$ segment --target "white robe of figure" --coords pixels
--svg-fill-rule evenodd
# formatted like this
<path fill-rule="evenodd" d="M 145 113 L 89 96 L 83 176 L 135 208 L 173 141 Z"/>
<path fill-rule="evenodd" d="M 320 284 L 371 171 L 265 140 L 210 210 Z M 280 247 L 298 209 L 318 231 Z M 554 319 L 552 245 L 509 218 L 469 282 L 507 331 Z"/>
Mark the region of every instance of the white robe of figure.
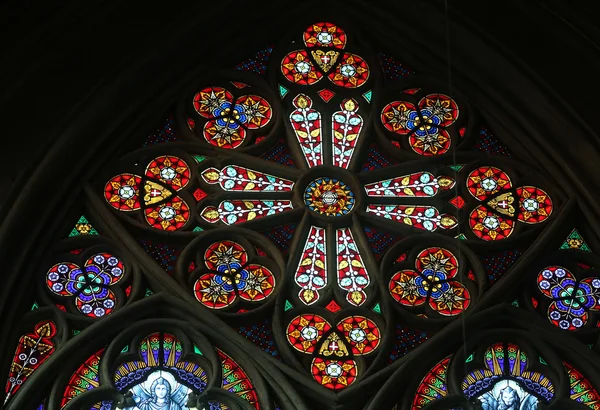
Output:
<path fill-rule="evenodd" d="M 155 403 L 151 401 L 139 403 L 133 410 L 184 410 L 178 404 L 168 398 L 165 402 L 161 403 Z"/>

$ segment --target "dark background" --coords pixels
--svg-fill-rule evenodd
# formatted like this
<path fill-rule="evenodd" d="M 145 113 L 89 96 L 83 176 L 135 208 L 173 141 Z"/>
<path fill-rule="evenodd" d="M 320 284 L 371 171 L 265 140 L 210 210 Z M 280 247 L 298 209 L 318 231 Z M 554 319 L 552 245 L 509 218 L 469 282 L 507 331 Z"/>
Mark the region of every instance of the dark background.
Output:
<path fill-rule="evenodd" d="M 221 21 L 225 32 L 214 33 L 198 31 L 198 53 L 205 44 L 236 46 L 234 31 L 245 37 L 254 25 L 272 25 L 273 33 L 296 15 L 289 10 L 299 3 L 285 2 L 255 2 L 249 13 L 237 2 L 162 1 L 158 2 L 77 0 L 54 2 L 38 0 L 9 0 L 0 5 L 0 25 L 4 34 L 0 36 L 1 63 L 0 72 L 0 112 L 3 167 L 0 176 L 0 204 L 5 203 L 20 174 L 37 163 L 47 147 L 58 137 L 67 122 L 75 120 L 77 110 L 103 84 L 118 76 L 121 69 L 134 61 L 143 59 L 168 37 L 181 20 L 196 20 L 199 28 L 209 26 L 207 22 Z M 464 0 L 447 0 L 451 9 L 485 32 L 514 58 L 522 61 L 569 105 L 595 130 L 600 129 L 597 98 L 600 69 L 600 37 L 598 4 L 593 0 L 486 1 Z M 371 7 L 395 16 L 395 21 L 420 19 L 424 30 L 429 30 L 428 17 L 407 13 L 407 0 L 369 2 Z M 444 1 L 418 0 L 444 9 Z M 564 135 L 564 143 L 569 145 L 569 135 Z M 454 24 L 461 24 L 453 14 Z M 511 88 L 511 83 L 497 85 Z M 95 138 L 92 133 L 85 138 Z M 343 9 L 343 2 L 336 6 Z"/>

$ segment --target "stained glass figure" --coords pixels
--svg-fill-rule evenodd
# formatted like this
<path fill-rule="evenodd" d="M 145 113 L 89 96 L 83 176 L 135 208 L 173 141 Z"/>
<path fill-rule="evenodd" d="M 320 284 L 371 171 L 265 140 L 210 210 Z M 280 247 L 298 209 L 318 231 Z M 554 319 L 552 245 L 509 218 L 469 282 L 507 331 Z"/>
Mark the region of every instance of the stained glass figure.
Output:
<path fill-rule="evenodd" d="M 482 403 L 483 410 L 491 410 L 500 408 L 526 410 L 537 410 L 539 401 L 537 397 L 524 390 L 518 383 L 512 380 L 507 379 L 496 382 L 490 390 L 476 398 Z"/>
<path fill-rule="evenodd" d="M 470 354 L 465 349 L 453 356 L 449 356 L 434 365 L 418 386 L 412 401 L 412 410 L 424 408 L 433 401 L 450 395 L 450 403 L 477 403 L 484 410 L 512 409 L 519 410 L 533 410 L 550 407 L 549 403 L 567 405 L 569 399 L 585 404 L 594 409 L 600 407 L 599 397 L 597 392 L 581 372 L 569 363 L 559 360 L 556 352 L 548 352 L 553 358 L 547 361 L 536 355 L 537 359 L 529 356 L 518 344 L 510 342 L 496 342 L 484 350 L 478 349 Z M 469 400 L 460 400 L 455 384 L 457 376 L 462 380 L 460 394 Z M 557 389 L 558 384 L 566 388 L 563 393 Z M 455 366 L 454 360 L 465 361 Z M 567 383 L 560 381 L 564 377 Z"/>
<path fill-rule="evenodd" d="M 183 384 L 181 384 L 167 371 L 157 370 L 150 373 L 144 382 L 132 386 L 133 398 L 137 406 L 125 408 L 128 410 L 180 410 L 189 409 L 186 405 L 187 399 L 192 390 Z"/>
<path fill-rule="evenodd" d="M 555 393 L 554 383 L 546 376 L 541 373 L 527 370 L 529 361 L 526 354 L 518 345 L 510 343 L 509 344 L 497 343 L 488 348 L 484 355 L 485 369 L 478 369 L 466 375 L 462 382 L 462 389 L 466 397 L 476 397 L 491 409 L 500 402 L 506 404 L 512 403 L 527 404 L 533 406 L 537 405 L 538 400 L 547 403 L 551 401 Z M 488 391 L 482 387 L 486 385 L 493 385 L 493 390 Z"/>
<path fill-rule="evenodd" d="M 136 386 L 137 395 L 143 397 L 141 387 L 145 388 L 147 393 L 152 394 L 151 383 L 140 387 L 139 380 L 155 373 L 155 378 L 162 376 L 168 378 L 172 387 L 179 387 L 173 384 L 173 377 L 186 379 L 188 386 L 199 392 L 206 390 L 208 378 L 205 370 L 195 362 L 188 361 L 189 358 L 182 357 L 183 350 L 181 341 L 175 336 L 169 333 L 155 332 L 143 338 L 137 346 L 138 360 L 132 360 L 132 355 L 125 353 L 122 357 L 125 361 L 120 364 L 114 372 L 114 383 L 118 390 L 126 391 Z M 144 400 L 149 399 L 145 396 Z"/>

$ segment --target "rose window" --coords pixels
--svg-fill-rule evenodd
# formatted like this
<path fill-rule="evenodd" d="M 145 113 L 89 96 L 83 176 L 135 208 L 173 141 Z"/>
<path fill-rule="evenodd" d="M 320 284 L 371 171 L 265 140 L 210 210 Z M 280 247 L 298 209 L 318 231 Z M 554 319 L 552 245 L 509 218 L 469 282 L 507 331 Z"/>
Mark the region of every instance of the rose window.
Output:
<path fill-rule="evenodd" d="M 284 52 L 275 68 L 279 73 L 279 102 L 265 82 L 250 76 L 220 77 L 200 85 L 180 103 L 179 122 L 188 142 L 170 145 L 161 150 L 140 152 L 135 161 L 124 161 L 121 173 L 109 179 L 104 190 L 107 203 L 132 223 L 169 233 L 187 245 L 178 261 L 177 278 L 201 305 L 221 315 L 249 315 L 275 307 L 302 306 L 306 313 L 290 317 L 295 310 L 279 312 L 276 327 L 287 330 L 289 350 L 299 357 L 296 362 L 324 386 L 336 390 L 352 384 L 363 373 L 370 362 L 361 356 L 376 353 L 388 319 L 373 318 L 373 310 L 388 302 L 399 315 L 419 321 L 429 317 L 451 320 L 474 305 L 488 285 L 488 278 L 469 269 L 470 261 L 459 261 L 457 244 L 433 246 L 403 244 L 407 254 L 398 262 L 386 257 L 380 265 L 374 258 L 363 226 L 373 226 L 401 237 L 416 237 L 424 232 L 483 246 L 488 242 L 498 242 L 535 228 L 550 217 L 556 204 L 546 190 L 530 184 L 527 172 L 514 165 L 498 164 L 457 151 L 468 124 L 469 111 L 449 95 L 422 88 L 389 89 L 373 104 L 371 66 L 362 56 L 346 50 L 352 46 L 341 27 L 328 23 L 315 23 L 302 36 L 305 47 Z M 294 251 L 287 257 L 256 231 L 280 229 L 292 223 Z M 388 147 L 391 155 L 412 159 L 371 170 L 363 166 L 373 143 Z M 288 150 L 295 166 L 288 167 L 263 159 L 270 147 Z M 310 370 L 300 363 L 303 355 L 312 355 Z M 346 316 L 347 309 L 358 309 L 360 316 Z"/>
<path fill-rule="evenodd" d="M 439 69 L 427 53 L 409 58 L 426 58 L 429 69 L 418 74 L 365 42 L 378 31 L 350 33 L 332 22 L 319 21 L 238 65 L 236 70 L 179 74 L 167 123 L 137 149 L 117 154 L 84 187 L 84 212 L 68 238 L 58 243 L 41 265 L 33 312 L 15 329 L 21 329 L 6 388 L 5 407 L 50 410 L 82 408 L 98 410 L 168 408 L 284 410 L 306 408 L 364 409 L 507 408 L 570 408 L 568 400 L 600 410 L 600 395 L 593 386 L 600 332 L 600 260 L 589 252 L 599 247 L 592 221 L 575 212 L 582 205 L 543 162 L 553 158 L 550 147 L 539 148 L 539 158 L 515 144 L 509 150 L 494 132 L 515 140 L 524 137 L 518 126 L 514 136 L 503 131 L 511 106 L 495 113 L 461 82 L 447 85 L 427 75 Z M 564 343 L 571 336 L 591 347 L 588 364 L 575 359 L 586 346 Z M 571 230 L 567 240 L 545 253 L 544 248 L 563 229 Z M 28 397 L 35 389 L 50 394 L 38 408 Z M 363 393 L 379 383 L 381 391 L 370 396 Z M 133 143 L 135 131 L 122 137 L 123 144 Z M 60 374 L 57 363 L 65 363 L 68 373 Z M 209 63 L 216 66 L 227 60 L 214 58 Z"/>

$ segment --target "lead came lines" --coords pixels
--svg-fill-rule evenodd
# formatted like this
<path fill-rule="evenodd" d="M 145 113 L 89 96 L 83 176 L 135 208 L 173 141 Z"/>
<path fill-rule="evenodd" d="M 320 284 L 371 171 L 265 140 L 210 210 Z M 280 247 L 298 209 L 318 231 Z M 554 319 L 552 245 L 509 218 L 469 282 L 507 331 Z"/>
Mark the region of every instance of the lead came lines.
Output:
<path fill-rule="evenodd" d="M 338 283 L 339 287 L 347 292 L 346 298 L 349 303 L 356 306 L 362 305 L 366 300 L 366 295 L 364 290 L 370 283 L 369 275 L 363 263 L 360 253 L 349 228 L 343 228 L 336 231 L 338 264 Z"/>
<path fill-rule="evenodd" d="M 323 165 L 322 148 L 321 123 L 321 114 L 316 110 L 312 108 L 312 100 L 304 94 L 300 94 L 294 99 L 293 104 L 296 109 L 290 116 L 290 121 L 309 167 L 313 167 Z"/>
<path fill-rule="evenodd" d="M 327 274 L 325 262 L 326 258 L 326 247 L 325 230 L 322 228 L 311 226 L 296 273 L 295 282 L 302 288 L 299 293 L 300 300 L 307 305 L 315 303 L 319 298 L 319 290 L 323 289 L 327 284 Z"/>

